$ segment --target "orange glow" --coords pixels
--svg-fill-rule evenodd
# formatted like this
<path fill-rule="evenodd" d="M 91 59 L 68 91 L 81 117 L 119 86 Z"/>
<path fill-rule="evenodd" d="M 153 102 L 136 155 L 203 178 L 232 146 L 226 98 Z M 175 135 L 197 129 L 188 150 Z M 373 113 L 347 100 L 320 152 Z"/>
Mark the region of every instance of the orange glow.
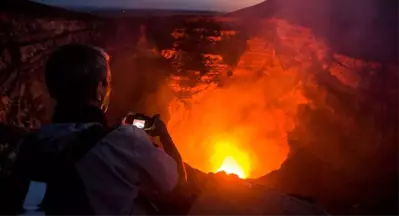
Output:
<path fill-rule="evenodd" d="M 286 158 L 288 153 L 287 133 L 294 129 L 295 125 L 294 120 L 296 114 L 297 106 L 307 102 L 301 91 L 301 84 L 297 79 L 295 71 L 278 73 L 253 79 L 255 75 L 248 71 L 239 69 L 235 71 L 234 77 L 227 80 L 224 88 L 210 85 L 199 93 L 188 99 L 184 100 L 174 99 L 169 105 L 171 117 L 168 123 L 169 130 L 184 160 L 192 166 L 206 172 L 216 172 L 222 170 L 236 174 L 243 178 L 256 178 L 279 168 Z M 199 84 L 195 89 L 203 89 Z"/>
<path fill-rule="evenodd" d="M 229 156 L 224 159 L 222 166 L 216 171 L 219 172 L 223 171 L 226 172 L 228 174 L 235 174 L 239 177 L 242 178 L 246 178 L 246 176 L 245 172 L 233 157 Z"/>
<path fill-rule="evenodd" d="M 193 72 L 171 76 L 168 84 L 176 97 L 169 104 L 169 114 L 168 129 L 185 161 L 192 166 L 205 172 L 214 172 L 223 171 L 236 174 L 241 178 L 256 178 L 278 169 L 287 157 L 289 148 L 287 135 L 296 127 L 298 117 L 297 112 L 300 105 L 307 104 L 311 105 L 304 94 L 304 86 L 310 87 L 314 72 L 312 68 L 314 61 L 322 61 L 327 50 L 324 43 L 317 41 L 310 31 L 301 27 L 292 26 L 284 21 L 271 20 L 277 27 L 276 33 L 285 49 L 289 49 L 293 52 L 282 53 L 280 45 L 273 43 L 264 37 L 253 37 L 248 40 L 246 50 L 240 57 L 237 65 L 232 68 L 224 65 L 222 56 L 216 55 L 212 56 L 212 61 L 207 66 L 214 69 L 205 75 Z M 174 64 L 179 66 L 183 62 L 180 58 L 175 58 Z M 231 78 L 227 74 L 228 69 L 233 69 Z M 265 22 L 264 33 L 270 31 Z"/>
<path fill-rule="evenodd" d="M 248 156 L 245 152 L 241 151 L 237 148 L 233 142 L 226 139 L 222 140 L 214 140 L 218 142 L 214 146 L 213 153 L 211 157 L 211 161 L 213 168 L 214 172 L 219 172 L 223 171 L 229 174 L 235 174 L 241 178 L 246 178 L 250 172 L 250 160 Z"/>

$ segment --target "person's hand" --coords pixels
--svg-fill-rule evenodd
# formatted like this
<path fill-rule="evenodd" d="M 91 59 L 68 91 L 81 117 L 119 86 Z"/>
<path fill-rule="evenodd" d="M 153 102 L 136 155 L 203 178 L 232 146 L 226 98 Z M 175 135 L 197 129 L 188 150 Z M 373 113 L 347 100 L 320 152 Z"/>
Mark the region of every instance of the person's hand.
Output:
<path fill-rule="evenodd" d="M 153 133 L 154 135 L 162 137 L 167 136 L 169 136 L 169 133 L 167 129 L 166 125 L 161 119 L 159 114 L 158 114 L 153 117 L 154 119 L 154 123 L 155 129 L 154 127 Z"/>
<path fill-rule="evenodd" d="M 135 114 L 136 113 L 130 112 L 129 112 L 119 121 L 121 125 L 131 124 L 130 125 L 133 123 L 133 118 Z"/>

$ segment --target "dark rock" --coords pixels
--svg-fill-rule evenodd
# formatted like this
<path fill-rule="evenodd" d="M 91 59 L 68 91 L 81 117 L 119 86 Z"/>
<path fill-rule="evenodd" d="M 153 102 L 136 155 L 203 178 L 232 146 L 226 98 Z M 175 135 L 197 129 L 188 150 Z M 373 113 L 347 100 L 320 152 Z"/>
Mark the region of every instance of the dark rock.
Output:
<path fill-rule="evenodd" d="M 246 27 L 255 30 L 258 22 L 263 19 L 268 18 L 280 18 L 288 21 L 293 24 L 304 26 L 312 29 L 315 34 L 327 40 L 328 44 L 337 52 L 349 56 L 367 60 L 397 62 L 398 56 L 398 18 L 398 1 L 394 0 L 387 0 L 383 1 L 375 0 L 305 0 L 301 1 L 291 0 L 267 0 L 257 5 L 234 12 L 228 15 L 234 17 L 245 19 L 247 23 L 252 23 Z"/>
<path fill-rule="evenodd" d="M 397 26 L 386 27 L 389 31 L 380 31 L 383 25 L 391 26 L 393 6 L 386 17 L 374 15 L 368 17 L 362 9 L 356 17 L 350 16 L 354 5 L 363 3 L 356 0 L 346 4 L 342 1 L 312 0 L 305 1 L 293 0 L 271 0 L 232 14 L 241 19 L 231 22 L 216 19 L 209 22 L 188 23 L 177 20 L 157 22 L 123 19 L 111 20 L 49 7 L 28 1 L 12 0 L 0 2 L 0 55 L 0 123 L 26 130 L 36 128 L 51 119 L 52 105 L 43 81 L 44 62 L 52 50 L 62 45 L 75 42 L 103 46 L 111 55 L 111 66 L 114 71 L 116 97 L 109 114 L 113 119 L 134 108 L 146 109 L 148 104 L 139 100 L 157 91 L 157 83 L 172 73 L 176 80 L 176 89 L 172 90 L 184 100 L 214 84 L 221 86 L 226 77 L 234 78 L 233 69 L 239 67 L 257 71 L 259 76 L 270 68 L 276 68 L 275 60 L 283 65 L 278 70 L 285 71 L 293 68 L 299 70 L 297 81 L 303 83 L 305 96 L 312 101 L 311 105 L 299 106 L 295 130 L 289 134 L 290 154 L 279 170 L 253 181 L 264 186 L 249 191 L 254 193 L 265 190 L 265 186 L 301 198 L 312 197 L 316 203 L 337 214 L 397 214 L 397 190 L 398 97 L 397 48 Z M 187 205 L 204 190 L 211 198 L 217 190 L 222 198 L 224 191 L 219 189 L 227 182 L 247 188 L 246 181 L 222 173 L 208 174 L 187 166 L 188 186 L 183 194 L 176 195 L 178 200 L 184 201 Z M 148 29 L 148 44 L 138 53 L 139 27 L 145 22 L 152 24 Z M 0 158 L 7 158 L 15 147 L 17 138 L 11 138 L 1 147 L 7 155 Z M 195 29 L 199 26 L 213 29 L 204 33 L 205 37 L 200 37 Z M 244 209 L 237 210 L 244 214 L 261 212 L 266 209 Z M 4 129 L 2 135 L 19 137 L 23 135 Z M 321 38 L 327 38 L 329 47 L 314 38 L 312 31 Z M 161 105 L 150 111 L 167 113 Z M 191 29 L 183 33 L 177 30 L 188 24 Z M 239 64 L 240 57 L 248 59 L 247 63 Z M 326 11 L 327 2 L 333 4 L 330 11 Z M 233 213 L 228 205 L 223 213 Z M 283 93 L 275 93 L 276 102 Z M 360 25 L 360 32 L 356 32 L 356 25 Z M 281 19 L 268 19 L 271 15 Z M 326 12 L 325 19 L 318 18 Z M 145 57 L 148 52 L 155 57 Z M 252 204 L 250 208 L 262 206 Z M 259 198 L 267 193 L 259 193 Z M 364 28 L 369 23 L 370 29 Z M 314 81 L 309 83 L 308 78 Z"/>
<path fill-rule="evenodd" d="M 43 93 L 25 91 L 23 95 L 19 94 L 23 91 L 21 88 L 29 89 L 31 84 L 36 82 L 43 83 L 43 76 L 44 62 L 53 49 L 65 44 L 72 43 L 84 43 L 103 46 L 106 46 L 106 39 L 97 30 L 101 25 L 103 19 L 100 18 L 50 7 L 29 1 L 17 0 L 19 1 L 2 1 L 0 13 L 0 26 L 5 27 L 0 29 L 0 34 L 6 37 L 6 41 L 0 41 L 0 46 L 3 47 L 0 59 L 0 79 L 2 95 L 8 96 L 11 106 L 4 106 L 3 112 L 8 113 L 6 118 L 1 120 L 2 123 L 8 124 L 12 123 L 22 125 L 21 118 L 17 118 L 11 114 L 16 112 L 11 110 L 17 103 L 20 106 L 17 112 L 23 111 L 27 117 L 26 121 L 48 122 L 52 107 L 48 102 L 49 96 L 39 97 L 35 97 L 34 101 L 30 100 L 31 95 L 47 95 L 46 89 L 40 89 Z M 45 112 L 37 112 L 27 107 L 41 107 Z M 25 11 L 29 7 L 31 11 Z M 36 8 L 35 13 L 32 8 Z"/>

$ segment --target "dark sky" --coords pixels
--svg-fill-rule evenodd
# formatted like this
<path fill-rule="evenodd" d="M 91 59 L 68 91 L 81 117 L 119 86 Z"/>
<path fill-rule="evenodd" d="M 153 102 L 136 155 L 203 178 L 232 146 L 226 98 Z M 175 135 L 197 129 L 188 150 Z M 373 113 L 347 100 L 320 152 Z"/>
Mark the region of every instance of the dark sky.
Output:
<path fill-rule="evenodd" d="M 130 8 L 145 8 L 168 9 L 177 9 L 200 10 L 204 10 L 221 11 L 225 12 L 232 11 L 253 5 L 265 0 L 34 0 L 34 1 L 43 3 L 51 5 L 62 6 L 84 6 L 107 7 Z"/>

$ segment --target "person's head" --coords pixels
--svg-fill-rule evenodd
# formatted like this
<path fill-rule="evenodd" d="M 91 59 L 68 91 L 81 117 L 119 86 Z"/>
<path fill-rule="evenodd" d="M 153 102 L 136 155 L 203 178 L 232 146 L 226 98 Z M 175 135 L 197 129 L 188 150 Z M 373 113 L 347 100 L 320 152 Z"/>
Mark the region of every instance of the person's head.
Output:
<path fill-rule="evenodd" d="M 79 105 L 93 105 L 101 107 L 105 113 L 108 106 L 111 87 L 110 85 L 111 77 L 109 66 L 109 56 L 101 49 L 87 45 L 75 44 L 69 44 L 61 47 L 53 52 L 47 62 L 45 70 L 45 81 L 51 97 L 58 103 L 74 104 Z"/>

